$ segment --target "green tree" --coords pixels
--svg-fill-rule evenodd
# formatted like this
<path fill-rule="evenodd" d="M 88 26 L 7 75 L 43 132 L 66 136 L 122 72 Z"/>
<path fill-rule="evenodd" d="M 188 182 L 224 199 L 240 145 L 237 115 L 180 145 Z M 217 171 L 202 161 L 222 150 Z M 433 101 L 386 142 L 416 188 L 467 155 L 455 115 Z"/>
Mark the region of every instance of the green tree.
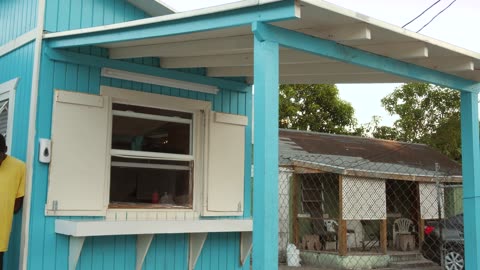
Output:
<path fill-rule="evenodd" d="M 356 120 L 354 117 L 354 110 L 351 104 L 339 98 L 339 91 L 335 85 L 327 84 L 316 84 L 312 85 L 300 84 L 295 85 L 280 85 L 279 116 L 279 126 L 282 128 L 306 130 L 329 133 L 344 134 L 352 133 L 356 125 Z"/>
<path fill-rule="evenodd" d="M 426 144 L 436 148 L 453 159 L 457 160 L 461 160 L 460 147 L 460 96 L 458 91 L 423 83 L 407 83 L 397 88 L 389 95 L 382 99 L 382 105 L 390 115 L 397 115 L 400 117 L 395 122 L 393 127 L 376 126 L 371 134 L 377 138 L 393 139 L 402 141 Z"/>

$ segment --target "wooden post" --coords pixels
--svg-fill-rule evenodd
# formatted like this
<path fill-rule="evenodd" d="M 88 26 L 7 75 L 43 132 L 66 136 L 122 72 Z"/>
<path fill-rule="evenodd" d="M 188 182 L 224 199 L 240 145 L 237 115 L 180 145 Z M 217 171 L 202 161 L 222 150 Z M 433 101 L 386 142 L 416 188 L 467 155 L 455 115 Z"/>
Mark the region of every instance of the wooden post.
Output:
<path fill-rule="evenodd" d="M 339 225 L 337 238 L 339 255 L 343 256 L 347 255 L 347 226 L 346 222 L 343 218 L 343 179 L 341 175 L 339 177 L 339 214 L 338 221 Z"/>
<path fill-rule="evenodd" d="M 387 219 L 384 219 L 380 221 L 380 244 L 381 252 L 384 254 L 388 253 L 387 252 Z"/>
<path fill-rule="evenodd" d="M 297 174 L 296 174 L 294 169 L 294 171 L 292 175 L 292 183 L 290 183 L 294 186 L 292 188 L 293 196 L 292 200 L 293 200 L 292 208 L 293 207 L 292 211 L 293 219 L 293 236 L 294 242 L 297 247 L 299 246 L 299 228 L 298 209 L 299 207 L 298 184 L 299 186 Z"/>
<path fill-rule="evenodd" d="M 423 243 L 425 235 L 424 234 L 425 220 L 420 217 L 419 219 L 418 228 L 419 236 L 418 234 L 419 240 L 419 245 L 421 245 Z"/>

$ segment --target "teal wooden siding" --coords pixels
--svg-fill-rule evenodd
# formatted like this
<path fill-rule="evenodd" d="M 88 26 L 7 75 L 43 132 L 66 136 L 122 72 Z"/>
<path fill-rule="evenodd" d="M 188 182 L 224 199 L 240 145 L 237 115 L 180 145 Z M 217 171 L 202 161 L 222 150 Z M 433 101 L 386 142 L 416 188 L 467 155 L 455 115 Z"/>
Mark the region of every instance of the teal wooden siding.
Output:
<path fill-rule="evenodd" d="M 10 53 L 0 57 L 0 84 L 15 78 L 20 78 L 16 91 L 13 130 L 13 137 L 11 155 L 25 161 L 27 149 L 28 125 L 30 102 L 30 95 L 32 80 L 33 61 L 34 49 L 34 41 Z M 21 212 L 15 215 L 10 242 L 9 250 L 6 254 L 5 269 L 18 269 L 18 263 L 20 242 L 21 220 Z"/>
<path fill-rule="evenodd" d="M 149 16 L 142 11 L 130 4 L 125 0 L 48 0 L 46 7 L 45 30 L 51 32 L 55 32 L 76 29 L 98 26 L 134 20 L 141 19 Z"/>
<path fill-rule="evenodd" d="M 37 138 L 50 138 L 51 128 L 53 93 L 54 89 L 60 89 L 95 94 L 99 94 L 99 85 L 104 85 L 180 97 L 210 101 L 214 110 L 234 114 L 251 115 L 251 95 L 223 89 L 216 95 L 114 79 L 105 78 L 100 76 L 101 69 L 52 61 L 43 56 L 41 65 L 40 88 L 37 117 Z M 67 269 L 68 259 L 68 237 L 57 235 L 54 231 L 55 217 L 45 217 L 44 212 L 47 193 L 48 177 L 48 165 L 42 164 L 35 160 L 31 211 L 29 257 L 29 269 Z M 114 237 L 99 237 L 89 238 L 86 242 L 77 269 L 93 270 L 106 269 L 134 269 L 136 240 L 136 236 L 118 236 Z M 143 269 L 161 269 L 186 270 L 188 254 L 188 234 L 180 234 L 176 235 L 156 235 L 147 255 Z M 209 235 L 202 253 L 195 269 L 219 269 L 235 270 L 242 269 L 240 265 L 239 251 L 240 233 L 222 233 Z M 102 56 L 106 56 L 107 52 L 99 48 L 89 47 L 76 50 L 81 53 Z M 158 59 L 150 58 L 133 60 L 139 64 L 159 66 Z M 250 170 L 248 165 L 246 201 L 250 202 Z M 205 73 L 204 69 L 188 69 L 189 72 L 200 74 Z M 246 215 L 250 216 L 250 211 L 246 208 Z M 252 155 L 249 149 L 245 156 Z M 246 265 L 243 269 L 250 269 Z"/>
<path fill-rule="evenodd" d="M 38 0 L 0 0 L 0 46 L 17 37 L 34 29 L 36 25 L 37 15 L 37 4 Z"/>

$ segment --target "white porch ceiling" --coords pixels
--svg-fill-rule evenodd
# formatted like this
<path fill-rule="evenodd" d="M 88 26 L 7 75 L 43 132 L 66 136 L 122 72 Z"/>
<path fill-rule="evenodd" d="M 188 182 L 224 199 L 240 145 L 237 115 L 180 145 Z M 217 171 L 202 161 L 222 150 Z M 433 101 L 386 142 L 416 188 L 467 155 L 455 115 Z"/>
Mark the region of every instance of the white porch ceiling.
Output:
<path fill-rule="evenodd" d="M 273 23 L 277 26 L 334 41 L 348 46 L 455 75 L 475 81 L 480 81 L 480 54 L 448 44 L 354 12 L 320 0 L 303 0 L 298 3 L 301 13 L 301 19 Z M 239 27 L 158 38 L 101 45 L 110 50 L 110 57 L 114 59 L 122 59 L 142 57 L 159 57 L 161 66 L 165 68 L 177 68 L 206 67 L 208 76 L 217 77 L 246 77 L 250 83 L 253 79 L 253 38 L 250 26 Z M 282 48 L 280 52 L 280 83 L 366 83 L 407 82 L 411 80 L 373 70 L 293 50 Z"/>

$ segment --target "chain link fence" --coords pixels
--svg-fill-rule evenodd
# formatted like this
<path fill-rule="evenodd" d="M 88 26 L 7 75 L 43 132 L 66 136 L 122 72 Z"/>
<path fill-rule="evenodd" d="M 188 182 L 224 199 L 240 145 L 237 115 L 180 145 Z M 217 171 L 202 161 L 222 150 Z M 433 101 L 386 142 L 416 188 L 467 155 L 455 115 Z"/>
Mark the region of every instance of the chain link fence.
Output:
<path fill-rule="evenodd" d="M 391 158 L 400 155 L 398 150 L 385 153 L 381 156 L 374 153 L 366 154 L 362 157 L 348 156 L 340 152 L 335 155 L 321 153 L 311 154 L 299 153 L 299 143 L 293 145 L 291 139 L 286 144 L 295 151 L 281 151 L 279 177 L 279 263 L 291 266 L 304 266 L 315 269 L 437 269 L 459 270 L 464 269 L 462 185 L 459 165 L 436 153 L 437 156 L 420 156 L 418 151 L 408 150 L 408 155 L 401 158 Z M 408 147 L 418 147 L 418 145 L 401 145 L 404 149 Z M 421 151 L 426 151 L 423 145 Z M 432 163 L 426 163 L 430 158 Z"/>

